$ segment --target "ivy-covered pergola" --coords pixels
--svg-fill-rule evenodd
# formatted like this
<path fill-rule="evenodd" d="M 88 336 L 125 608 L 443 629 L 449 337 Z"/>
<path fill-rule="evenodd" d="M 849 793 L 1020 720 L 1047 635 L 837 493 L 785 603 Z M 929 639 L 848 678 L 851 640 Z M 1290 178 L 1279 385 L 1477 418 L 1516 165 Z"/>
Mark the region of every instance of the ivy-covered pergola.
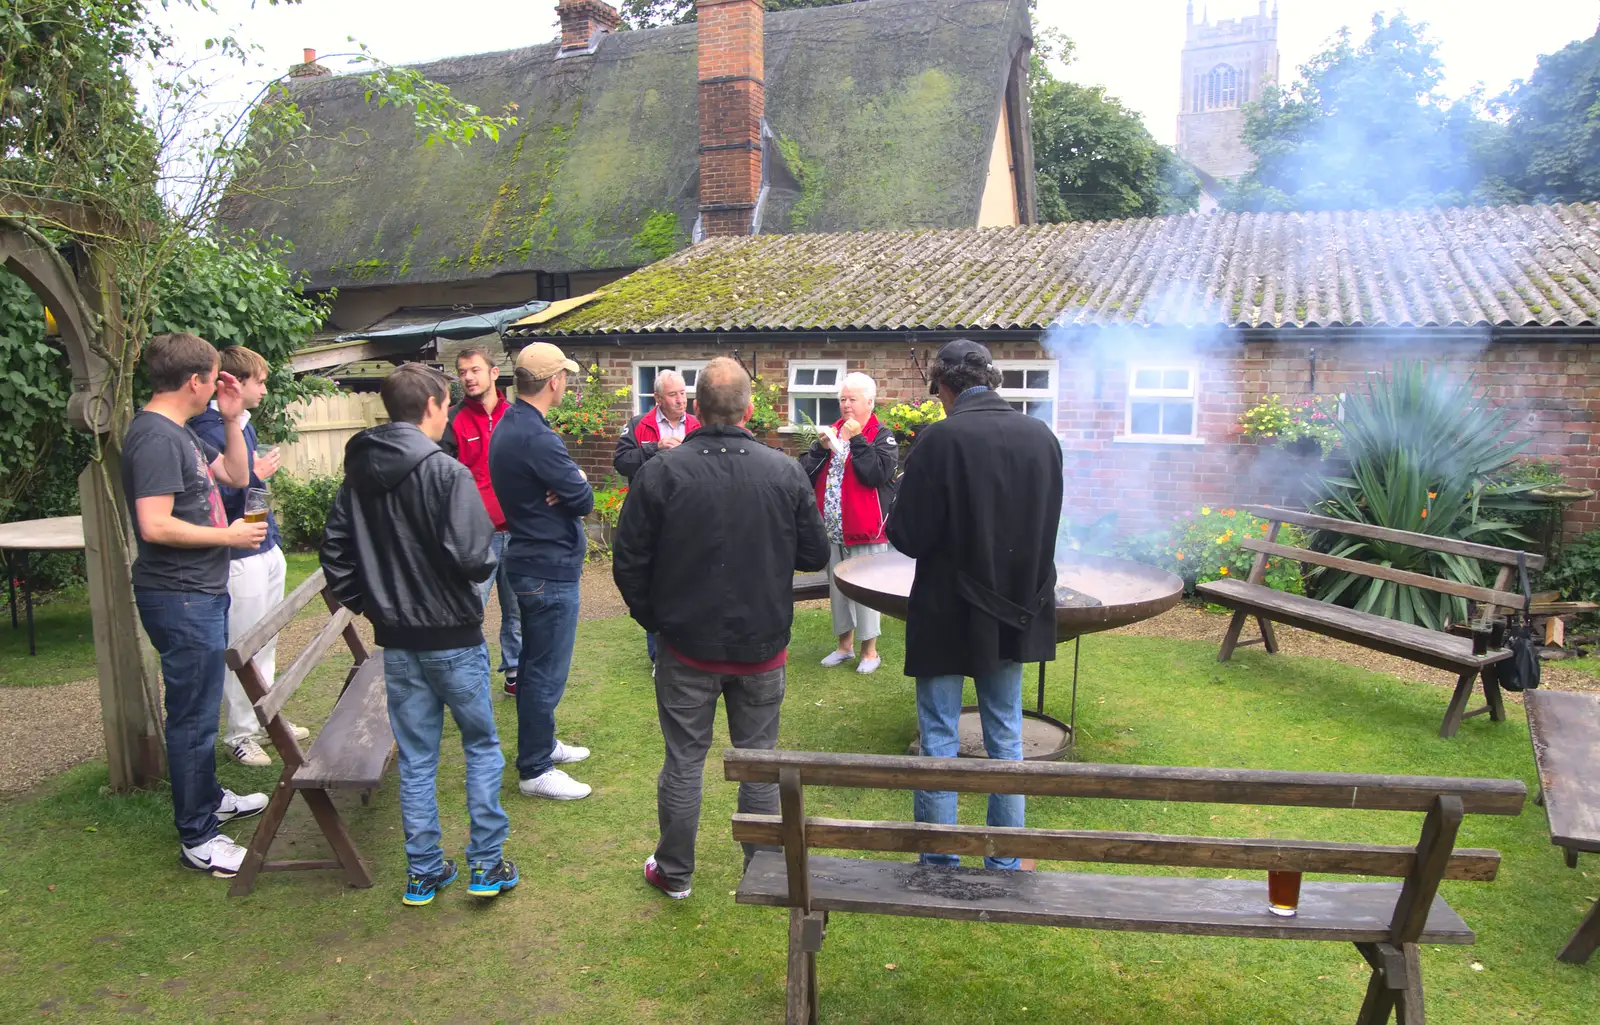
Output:
<path fill-rule="evenodd" d="M 115 271 L 95 239 L 106 239 L 108 226 L 91 210 L 70 204 L 41 202 L 0 196 L 0 265 L 30 286 L 56 321 L 71 366 L 73 386 L 66 413 L 72 427 L 97 434 L 99 458 L 84 469 L 78 479 L 85 534 L 87 571 L 106 751 L 112 790 L 123 791 L 162 780 L 166 773 L 155 656 L 138 625 L 131 584 L 131 518 L 120 485 L 118 436 L 128 413 L 118 403 L 115 371 L 103 354 L 122 351 Z M 59 245 L 37 228 L 42 222 L 69 239 Z"/>

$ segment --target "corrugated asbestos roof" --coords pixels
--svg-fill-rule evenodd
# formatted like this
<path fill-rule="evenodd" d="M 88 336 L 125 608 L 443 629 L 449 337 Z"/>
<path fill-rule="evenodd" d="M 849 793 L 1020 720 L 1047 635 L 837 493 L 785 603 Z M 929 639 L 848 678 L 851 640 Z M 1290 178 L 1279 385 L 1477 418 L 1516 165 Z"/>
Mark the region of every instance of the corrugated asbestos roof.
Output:
<path fill-rule="evenodd" d="M 422 147 L 409 112 L 368 102 L 358 75 L 296 81 L 294 98 L 309 120 L 307 135 L 236 186 L 222 210 L 225 225 L 283 236 L 295 245 L 286 262 L 318 288 L 467 280 L 529 270 L 555 272 L 638 267 L 687 245 L 698 213 L 697 27 L 693 24 L 606 34 L 594 54 L 557 59 L 555 43 L 438 61 L 417 69 L 491 115 L 514 103 L 519 124 L 494 141 Z M 762 233 L 950 227 L 976 223 L 1007 80 L 1031 33 L 1027 0 L 869 0 L 841 5 L 765 15 L 765 112 L 773 137 Z M 548 24 L 550 0 L 520 16 Z"/>
<path fill-rule="evenodd" d="M 796 330 L 989 330 L 1042 328 L 1058 322 L 1074 326 L 1580 326 L 1600 322 L 1600 204 L 1569 204 L 1387 211 L 1217 214 L 997 228 L 711 239 L 609 285 L 602 298 L 540 327 L 511 331 L 517 336 Z"/>

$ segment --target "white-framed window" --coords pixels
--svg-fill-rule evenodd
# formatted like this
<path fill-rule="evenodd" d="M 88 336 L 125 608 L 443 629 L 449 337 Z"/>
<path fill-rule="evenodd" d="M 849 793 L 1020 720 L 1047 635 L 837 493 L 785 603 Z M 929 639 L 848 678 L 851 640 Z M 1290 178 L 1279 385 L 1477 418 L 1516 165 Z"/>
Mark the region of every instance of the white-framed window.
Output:
<path fill-rule="evenodd" d="M 695 398 L 698 372 L 705 366 L 705 361 L 665 361 L 648 363 L 635 363 L 633 367 L 634 385 L 634 411 L 636 415 L 646 413 L 655 408 L 654 393 L 657 375 L 664 370 L 675 370 L 683 376 L 691 408 Z"/>
<path fill-rule="evenodd" d="M 1129 366 L 1125 428 L 1125 437 L 1130 439 L 1183 441 L 1198 439 L 1197 418 L 1197 389 L 1198 367 L 1192 364 L 1134 364 Z"/>
<path fill-rule="evenodd" d="M 789 420 L 791 424 L 803 424 L 802 414 L 816 424 L 832 424 L 841 417 L 838 399 L 839 388 L 847 372 L 846 365 L 843 361 L 794 361 L 789 364 Z"/>
<path fill-rule="evenodd" d="M 1056 422 L 1055 411 L 1058 396 L 1057 385 L 1058 363 L 1048 360 L 996 360 L 994 365 L 1001 375 L 1001 383 L 997 391 L 1013 407 L 1054 427 Z"/>

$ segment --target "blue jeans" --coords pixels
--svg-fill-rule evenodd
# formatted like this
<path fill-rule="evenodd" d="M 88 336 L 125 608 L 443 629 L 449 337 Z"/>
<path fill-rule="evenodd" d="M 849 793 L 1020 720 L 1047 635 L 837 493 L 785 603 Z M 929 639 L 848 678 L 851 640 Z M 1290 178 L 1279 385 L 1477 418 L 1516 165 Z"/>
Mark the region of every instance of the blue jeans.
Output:
<path fill-rule="evenodd" d="M 985 746 L 990 759 L 1022 760 L 1022 698 L 1021 692 L 1022 664 L 1004 661 L 994 673 L 974 678 Z M 964 677 L 954 675 L 916 678 L 917 708 L 923 755 L 955 758 L 959 748 L 959 725 Z M 957 818 L 957 795 L 953 792 L 915 791 L 914 796 L 914 818 L 919 822 L 954 824 Z M 1025 798 L 1021 795 L 989 794 L 986 823 L 992 827 L 1024 827 Z M 1020 867 L 1018 858 L 984 858 L 985 868 L 1014 870 Z M 924 854 L 919 857 L 923 864 L 958 865 L 959 857 L 945 854 Z"/>
<path fill-rule="evenodd" d="M 500 628 L 500 659 L 499 668 L 502 673 L 519 666 L 522 643 L 520 615 L 507 568 L 503 560 L 504 550 L 510 536 L 505 530 L 493 534 L 492 549 L 497 559 L 501 559 L 494 575 L 477 585 L 481 601 L 486 608 L 491 590 L 498 586 L 501 623 Z"/>
<path fill-rule="evenodd" d="M 145 632 L 159 654 L 165 691 L 165 735 L 175 823 L 182 844 L 190 848 L 205 843 L 220 832 L 215 813 L 223 796 L 216 777 L 215 747 L 226 666 L 228 595 L 136 589 L 136 603 Z"/>
<path fill-rule="evenodd" d="M 410 873 L 422 875 L 440 872 L 444 863 L 437 800 L 437 772 L 441 745 L 444 708 L 449 709 L 459 729 L 465 759 L 466 793 L 470 827 L 466 856 L 470 866 L 492 867 L 499 863 L 509 826 L 499 798 L 504 761 L 499 744 L 489 688 L 489 663 L 486 643 L 470 647 L 428 651 L 385 648 L 383 654 L 389 718 L 399 753 L 400 804 Z"/>
<path fill-rule="evenodd" d="M 659 638 L 656 633 L 646 632 L 647 644 L 647 650 L 650 661 L 654 663 L 657 659 L 659 647 Z"/>
<path fill-rule="evenodd" d="M 574 647 L 580 607 L 580 586 L 578 581 L 557 581 L 515 573 L 511 576 L 521 613 L 524 644 L 519 668 L 516 701 L 518 720 L 518 750 L 516 764 L 520 780 L 534 779 L 553 768 L 552 755 L 556 741 L 555 710 L 565 690 Z"/>

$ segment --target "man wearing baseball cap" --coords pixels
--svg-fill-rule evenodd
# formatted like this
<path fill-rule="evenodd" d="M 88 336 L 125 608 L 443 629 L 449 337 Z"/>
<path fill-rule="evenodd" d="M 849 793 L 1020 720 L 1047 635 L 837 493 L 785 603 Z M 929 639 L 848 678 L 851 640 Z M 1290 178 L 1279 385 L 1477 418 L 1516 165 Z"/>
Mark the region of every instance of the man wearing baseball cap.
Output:
<path fill-rule="evenodd" d="M 938 396 L 949 416 L 921 431 L 907 463 L 885 531 L 898 551 L 918 560 L 906 617 L 904 674 L 915 678 L 922 754 L 938 757 L 956 757 L 964 678 L 974 679 L 986 751 L 991 759 L 1021 760 L 1021 676 L 1023 663 L 1053 660 L 1055 654 L 1054 551 L 1063 492 L 1063 462 L 1060 444 L 1050 426 L 1017 410 L 994 391 L 1002 380 L 985 346 L 963 338 L 946 344 L 930 369 L 930 392 Z M 954 824 L 958 805 L 954 792 L 916 791 L 913 801 L 917 822 Z M 1024 797 L 995 794 L 988 797 L 988 826 L 1024 826 Z M 1017 858 L 984 858 L 987 869 L 1017 869 Z M 956 864 L 956 855 L 923 854 L 924 864 Z"/>
<path fill-rule="evenodd" d="M 551 343 L 528 344 L 517 357 L 514 373 L 518 401 L 506 412 L 490 443 L 489 468 L 492 486 L 501 503 L 510 537 L 503 558 L 520 606 L 523 644 L 517 676 L 519 790 L 525 795 L 570 801 L 588 796 L 592 789 L 555 766 L 587 759 L 589 749 L 563 743 L 556 737 L 555 710 L 566 687 L 579 616 L 579 582 L 588 548 L 582 519 L 595 507 L 592 488 L 546 419 L 550 409 L 560 402 L 578 365 Z"/>

